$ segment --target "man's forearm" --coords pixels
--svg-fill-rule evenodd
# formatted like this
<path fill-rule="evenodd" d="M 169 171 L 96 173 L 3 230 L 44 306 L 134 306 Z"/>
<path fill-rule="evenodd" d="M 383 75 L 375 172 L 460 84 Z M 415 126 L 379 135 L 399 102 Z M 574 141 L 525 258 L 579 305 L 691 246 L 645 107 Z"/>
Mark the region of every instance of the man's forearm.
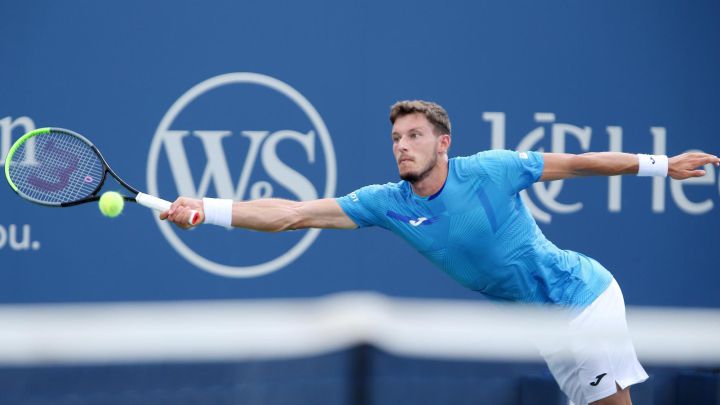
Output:
<path fill-rule="evenodd" d="M 233 203 L 232 212 L 232 226 L 267 232 L 275 232 L 296 229 L 301 217 L 297 214 L 300 206 L 300 202 L 281 199 L 260 199 L 249 201 L 237 201 Z"/>
<path fill-rule="evenodd" d="M 549 181 L 584 176 L 610 176 L 628 174 L 637 174 L 639 166 L 637 155 L 618 152 L 592 152 L 577 155 L 561 153 L 544 153 L 544 162 L 545 162 L 541 179 L 543 181 Z"/>
<path fill-rule="evenodd" d="M 638 156 L 633 154 L 618 152 L 591 152 L 578 155 L 575 156 L 578 161 L 573 171 L 576 176 L 608 176 L 637 174 L 639 169 Z"/>

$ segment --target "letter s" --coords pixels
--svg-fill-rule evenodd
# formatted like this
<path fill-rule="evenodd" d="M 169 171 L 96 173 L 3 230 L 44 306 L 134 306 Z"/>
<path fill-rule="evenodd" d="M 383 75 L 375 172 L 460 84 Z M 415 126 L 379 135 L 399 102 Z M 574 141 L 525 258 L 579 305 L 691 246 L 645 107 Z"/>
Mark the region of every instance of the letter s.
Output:
<path fill-rule="evenodd" d="M 282 141 L 286 139 L 291 139 L 296 141 L 301 144 L 305 150 L 310 163 L 314 163 L 315 157 L 315 134 L 312 130 L 305 134 L 296 131 L 288 130 L 280 130 L 269 135 L 263 146 L 261 154 L 262 163 L 265 170 L 271 178 L 297 196 L 299 200 L 310 200 L 317 199 L 317 191 L 311 182 L 305 177 L 282 162 L 277 155 L 277 145 Z"/>

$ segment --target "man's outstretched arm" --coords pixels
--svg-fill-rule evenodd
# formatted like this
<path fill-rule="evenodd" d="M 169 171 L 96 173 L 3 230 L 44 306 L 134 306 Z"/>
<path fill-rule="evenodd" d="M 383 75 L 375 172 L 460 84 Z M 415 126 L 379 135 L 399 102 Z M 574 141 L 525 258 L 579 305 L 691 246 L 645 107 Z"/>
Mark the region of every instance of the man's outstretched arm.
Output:
<path fill-rule="evenodd" d="M 637 174 L 640 167 L 638 155 L 616 152 L 601 152 L 597 153 L 587 153 L 578 155 L 561 153 L 543 153 L 544 163 L 543 171 L 540 181 L 548 181 L 583 176 L 608 176 L 630 174 Z M 668 158 L 668 175 L 674 179 L 679 180 L 706 175 L 705 171 L 700 168 L 707 164 L 720 165 L 720 159 L 716 156 L 699 152 L 690 152 Z"/>
<path fill-rule="evenodd" d="M 232 202 L 231 215 L 231 226 L 267 232 L 275 232 L 298 229 L 312 228 L 352 229 L 358 227 L 345 213 L 333 198 L 306 201 L 293 201 L 281 199 L 264 199 Z M 187 223 L 191 210 L 196 210 L 200 215 L 199 224 L 206 221 L 206 212 L 203 200 L 181 197 L 172 204 L 170 209 L 160 214 L 160 219 L 166 219 L 185 229 L 190 228 Z"/>

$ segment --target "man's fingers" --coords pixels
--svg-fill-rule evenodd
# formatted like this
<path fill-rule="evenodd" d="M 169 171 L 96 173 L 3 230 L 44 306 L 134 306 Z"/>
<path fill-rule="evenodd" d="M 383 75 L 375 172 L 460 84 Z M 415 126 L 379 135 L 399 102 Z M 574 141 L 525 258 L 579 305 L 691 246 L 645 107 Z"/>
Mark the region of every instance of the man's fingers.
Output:
<path fill-rule="evenodd" d="M 160 214 L 160 220 L 167 220 L 173 223 L 183 229 L 188 229 L 192 227 L 189 223 L 190 216 L 193 210 L 197 210 L 198 203 L 197 200 L 185 197 L 180 197 L 173 201 L 167 211 Z"/>
<path fill-rule="evenodd" d="M 678 161 L 679 167 L 686 170 L 693 170 L 695 169 L 700 170 L 699 168 L 709 164 L 712 164 L 717 167 L 720 166 L 720 159 L 716 156 L 703 153 L 691 153 L 686 155 L 686 159 Z M 704 171 L 700 174 L 697 171 L 690 174 L 694 176 L 699 175 L 703 175 L 706 173 Z"/>
<path fill-rule="evenodd" d="M 701 177 L 705 175 L 707 171 L 700 169 L 696 170 L 694 170 L 690 172 L 690 176 L 693 177 Z"/>
<path fill-rule="evenodd" d="M 187 207 L 182 207 L 182 209 L 178 214 L 176 220 L 179 226 L 181 223 L 184 227 L 188 224 L 190 211 Z"/>
<path fill-rule="evenodd" d="M 172 215 L 172 219 L 174 223 L 180 224 L 182 223 L 182 219 L 185 217 L 188 210 L 186 207 L 182 206 L 178 206 L 171 215 Z"/>
<path fill-rule="evenodd" d="M 716 165 L 720 163 L 720 159 L 716 156 L 710 155 L 702 155 L 699 160 L 698 162 L 698 166 L 703 166 L 707 164 L 711 164 L 711 163 Z"/>
<path fill-rule="evenodd" d="M 704 176 L 705 172 L 705 171 L 698 168 L 704 167 L 706 165 L 711 164 L 717 167 L 720 163 L 720 159 L 719 161 L 717 157 L 712 156 L 708 156 L 703 158 L 697 162 L 693 163 L 692 169 L 697 169 L 696 172 L 702 171 Z"/>
<path fill-rule="evenodd" d="M 171 215 L 175 213 L 179 206 L 180 207 L 182 203 L 182 197 L 181 197 L 177 199 L 171 204 L 171 206 L 168 211 L 169 214 Z"/>
<path fill-rule="evenodd" d="M 183 229 L 188 229 L 192 227 L 192 226 L 189 222 L 193 209 L 189 206 L 179 206 L 172 216 L 172 222 L 178 226 Z"/>

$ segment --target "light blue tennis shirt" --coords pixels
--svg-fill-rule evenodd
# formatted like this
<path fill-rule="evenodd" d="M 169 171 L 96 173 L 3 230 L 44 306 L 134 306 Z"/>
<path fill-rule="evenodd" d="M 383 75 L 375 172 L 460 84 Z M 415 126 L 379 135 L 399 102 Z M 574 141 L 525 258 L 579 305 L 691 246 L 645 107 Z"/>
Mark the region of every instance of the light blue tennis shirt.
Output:
<path fill-rule="evenodd" d="M 542 153 L 530 152 L 519 153 L 505 150 L 490 150 L 470 156 L 449 159 L 448 177 L 442 189 L 430 197 L 421 197 L 416 195 L 407 181 L 363 187 L 337 200 L 343 210 L 359 227 L 378 226 L 396 233 L 432 262 L 461 284 L 496 300 L 584 307 L 588 305 L 606 289 L 612 280 L 612 275 L 597 261 L 576 252 L 560 249 L 546 239 L 520 197 L 519 192 L 540 179 L 544 163 Z"/>

